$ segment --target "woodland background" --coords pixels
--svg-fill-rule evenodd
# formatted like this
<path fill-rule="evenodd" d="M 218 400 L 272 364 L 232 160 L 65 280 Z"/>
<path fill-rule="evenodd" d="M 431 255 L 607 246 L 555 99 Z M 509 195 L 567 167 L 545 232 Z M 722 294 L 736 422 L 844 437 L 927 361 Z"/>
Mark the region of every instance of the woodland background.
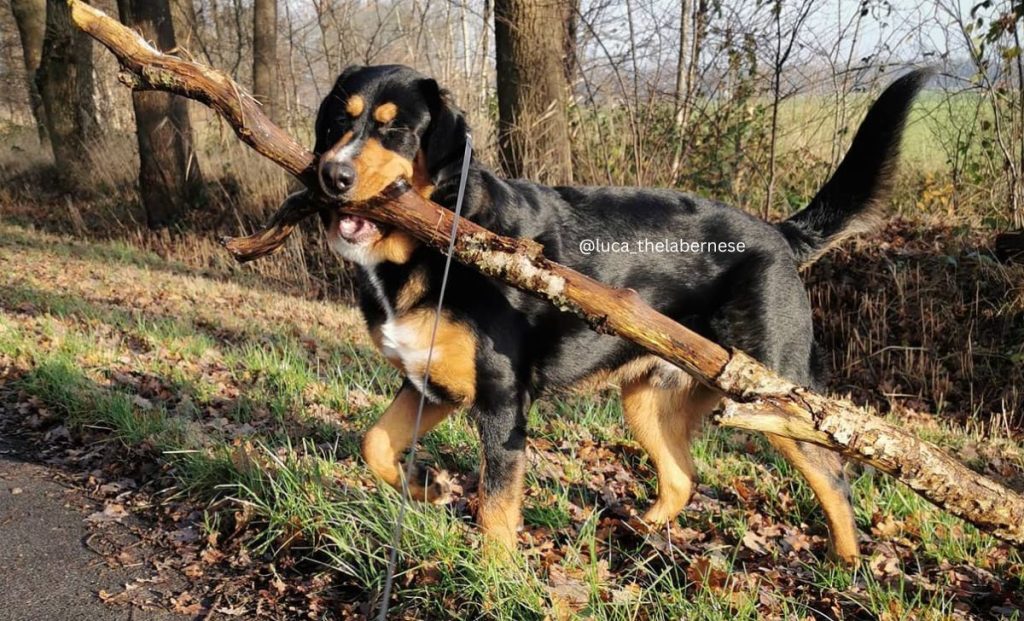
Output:
<path fill-rule="evenodd" d="M 771 220 L 804 206 L 839 162 L 865 110 L 880 90 L 910 66 L 932 65 L 939 71 L 913 110 L 887 226 L 828 254 L 805 274 L 834 393 L 850 395 L 958 454 L 966 463 L 1020 491 L 1024 485 L 1024 267 L 992 251 L 996 234 L 1024 227 L 1024 3 L 1015 1 L 803 0 L 395 0 L 96 0 L 95 5 L 139 29 L 160 47 L 223 69 L 258 96 L 276 120 L 309 144 L 319 100 L 347 64 L 404 62 L 439 80 L 470 117 L 478 157 L 506 173 L 548 182 L 672 187 L 723 200 Z M 131 95 L 109 53 L 69 28 L 63 0 L 8 0 L 0 17 L 0 410 L 24 413 L 61 459 L 108 481 L 127 476 L 156 499 L 162 525 L 204 533 L 175 552 L 172 563 L 196 582 L 181 606 L 215 611 L 219 597 L 244 610 L 322 610 L 322 618 L 357 617 L 375 603 L 396 502 L 375 491 L 357 457 L 359 431 L 379 414 L 398 379 L 372 352 L 350 307 L 350 272 L 324 249 L 318 223 L 311 222 L 273 258 L 238 267 L 215 241 L 219 235 L 252 231 L 276 209 L 294 182 L 240 144 L 229 128 L 202 106 L 157 93 Z M 869 563 L 862 573 L 836 569 L 825 561 L 824 524 L 807 490 L 779 459 L 756 462 L 757 438 L 714 432 L 697 447 L 704 480 L 681 535 L 662 541 L 637 537 L 619 521 L 653 493 L 614 401 L 591 395 L 555 399 L 531 413 L 534 439 L 526 515 L 530 572 L 498 577 L 482 564 L 464 527 L 474 511 L 475 481 L 460 474 L 455 501 L 447 511 L 415 509 L 405 547 L 401 608 L 413 616 L 525 618 L 582 610 L 595 618 L 1021 618 L 1023 569 L 1019 553 L 928 507 L 915 496 L 868 470 L 854 472 L 854 490 Z M 470 474 L 476 441 L 471 420 L 459 415 L 425 440 L 424 455 L 436 466 Z"/>
<path fill-rule="evenodd" d="M 720 199 L 773 220 L 804 206 L 838 164 L 867 105 L 904 67 L 930 65 L 939 72 L 913 111 L 891 210 L 914 235 L 925 235 L 934 255 L 955 258 L 992 244 L 992 233 L 1024 226 L 1024 68 L 1020 45 L 1024 4 L 1016 2 L 767 1 L 687 0 L 472 2 L 406 0 L 380 3 L 339 0 L 125 0 L 96 3 L 139 29 L 159 45 L 225 70 L 262 99 L 277 121 L 309 142 L 317 105 L 339 72 L 351 63 L 407 63 L 440 80 L 470 117 L 479 158 L 508 174 L 554 183 L 669 186 Z M 58 230 L 94 237 L 126 239 L 194 265 L 237 271 L 214 239 L 257 227 L 288 193 L 290 180 L 239 143 L 225 124 L 203 107 L 159 92 L 133 94 L 119 84 L 113 57 L 70 28 L 62 0 L 11 0 L 11 11 L 0 11 L 0 119 L 3 211 Z M 892 394 L 919 394 L 942 409 L 953 395 L 967 399 L 960 416 L 991 408 L 1012 418 L 1022 414 L 1016 378 L 981 400 L 970 382 L 988 368 L 1018 378 L 1022 354 L 1001 349 L 1022 341 L 1019 314 L 996 314 L 995 325 L 982 325 L 978 296 L 946 281 L 964 274 L 897 273 L 898 278 L 923 279 L 922 305 L 906 297 L 914 288 L 876 283 L 888 267 L 860 262 L 868 281 L 853 284 L 857 305 L 886 313 L 887 322 L 867 322 L 867 343 L 844 323 L 823 334 L 839 369 L 877 359 L 879 367 L 870 374 Z M 346 268 L 325 253 L 315 224 L 293 239 L 281 257 L 246 268 L 311 295 L 345 298 L 352 288 Z M 826 324 L 842 316 L 842 280 L 816 278 L 828 262 L 808 280 Z M 971 362 L 949 349 L 981 341 L 999 352 Z M 995 270 L 994 291 L 1016 291 L 1003 270 Z M 939 363 L 932 354 L 945 351 L 962 360 Z M 888 369 L 904 369 L 891 382 Z M 985 284 L 973 272 L 965 281 Z"/>

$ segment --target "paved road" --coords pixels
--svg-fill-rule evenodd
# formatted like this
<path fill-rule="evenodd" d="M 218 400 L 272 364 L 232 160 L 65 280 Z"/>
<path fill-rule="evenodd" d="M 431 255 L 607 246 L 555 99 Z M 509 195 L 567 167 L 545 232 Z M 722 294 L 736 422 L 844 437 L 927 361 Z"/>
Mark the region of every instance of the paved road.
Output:
<path fill-rule="evenodd" d="M 17 440 L 0 437 L 0 621 L 176 621 L 188 618 L 161 611 L 145 611 L 125 606 L 111 606 L 100 601 L 97 594 L 101 589 L 117 594 L 136 577 L 146 576 L 145 563 L 131 570 L 122 568 L 110 569 L 100 556 L 86 547 L 86 541 L 92 533 L 84 518 L 97 509 L 95 503 L 81 492 L 63 485 L 54 479 L 56 472 L 49 467 L 24 461 Z M 108 531 L 100 534 L 105 538 L 113 535 Z"/>

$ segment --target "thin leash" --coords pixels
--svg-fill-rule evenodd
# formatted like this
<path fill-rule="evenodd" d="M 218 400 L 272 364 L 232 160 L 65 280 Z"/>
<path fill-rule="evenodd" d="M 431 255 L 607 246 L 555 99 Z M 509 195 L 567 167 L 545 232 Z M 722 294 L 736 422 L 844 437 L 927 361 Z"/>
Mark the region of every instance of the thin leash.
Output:
<path fill-rule="evenodd" d="M 405 473 L 402 482 L 402 490 L 399 511 L 393 531 L 389 558 L 378 621 L 386 621 L 390 603 L 390 598 L 394 580 L 405 516 L 409 500 L 408 482 L 412 475 L 429 379 L 429 370 L 441 316 L 443 302 L 446 290 L 463 203 L 472 151 L 471 135 L 467 134 L 462 166 L 461 176 L 448 247 L 428 350 L 422 383 L 422 388 L 411 443 L 407 453 Z"/>

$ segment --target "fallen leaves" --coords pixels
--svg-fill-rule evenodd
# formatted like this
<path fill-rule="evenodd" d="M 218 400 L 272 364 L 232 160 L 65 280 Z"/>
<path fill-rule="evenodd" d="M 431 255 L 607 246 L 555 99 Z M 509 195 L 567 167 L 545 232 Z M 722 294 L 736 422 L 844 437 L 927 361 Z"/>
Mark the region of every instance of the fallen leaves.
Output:
<path fill-rule="evenodd" d="M 201 603 L 190 592 L 186 591 L 179 595 L 170 599 L 172 606 L 172 611 L 181 614 L 193 617 L 200 614 L 204 609 Z"/>
<path fill-rule="evenodd" d="M 752 529 L 748 529 L 742 537 L 741 542 L 745 547 L 759 554 L 763 555 L 768 554 L 769 542 L 765 536 Z"/>
<path fill-rule="evenodd" d="M 106 505 L 102 511 L 95 512 L 86 517 L 85 521 L 96 524 L 112 522 L 120 522 L 129 515 L 124 506 L 118 503 L 111 503 Z"/>
<path fill-rule="evenodd" d="M 552 568 L 547 587 L 547 591 L 553 608 L 553 616 L 560 621 L 571 619 L 588 604 L 590 594 L 590 587 L 580 579 L 571 577 L 560 569 Z"/>
<path fill-rule="evenodd" d="M 708 599 L 722 615 L 754 610 L 759 617 L 781 619 L 802 606 L 820 612 L 820 618 L 862 618 L 868 609 L 878 618 L 918 618 L 913 598 L 954 602 L 953 619 L 1011 614 L 1024 604 L 1018 584 L 1023 571 L 1017 552 L 998 546 L 970 548 L 956 562 L 937 561 L 941 544 L 953 547 L 969 537 L 957 522 L 928 523 L 929 516 L 876 510 L 864 524 L 866 562 L 858 575 L 828 566 L 826 530 L 818 508 L 808 506 L 807 491 L 771 469 L 718 455 L 718 443 L 746 456 L 764 449 L 752 434 L 727 434 L 707 442 L 699 469 L 705 478 L 682 517 L 670 527 L 653 529 L 638 520 L 656 492 L 650 462 L 618 421 L 598 428 L 573 421 L 571 407 L 542 418 L 537 437 L 530 441 L 528 507 L 536 511 L 525 527 L 526 555 L 555 618 L 584 618 L 603 603 L 624 604 L 631 610 L 647 610 L 650 598 Z M 98 344 L 73 359 L 85 380 L 101 390 L 124 394 L 141 422 L 166 415 L 189 442 L 185 449 L 223 457 L 224 466 L 250 478 L 274 472 L 276 457 L 300 458 L 304 449 L 286 441 L 314 436 L 317 450 L 342 465 L 312 483 L 329 495 L 348 489 L 373 491 L 378 482 L 358 467 L 358 436 L 370 414 L 387 403 L 386 374 L 369 363 L 367 377 L 330 393 L 325 379 L 349 365 L 368 364 L 350 352 L 363 338 L 355 312 L 158 270 L 142 272 L 105 262 L 71 258 L 37 262 L 18 250 L 0 257 L 0 264 L 20 267 L 0 273 L 0 285 L 38 292 L 38 300 L 0 300 L 0 335 L 27 335 L 37 352 L 65 351 L 85 334 Z M 145 496 L 174 482 L 176 462 L 172 456 L 115 443 L 106 429 L 66 424 L 60 402 L 18 392 L 10 409 L 51 448 L 45 458 L 80 476 L 80 484 L 104 504 L 85 519 L 103 533 L 146 516 L 159 522 L 147 535 L 162 552 L 152 555 L 133 547 L 103 549 L 110 564 L 152 567 L 154 577 L 128 583 L 123 592 L 97 594 L 110 604 L 157 603 L 184 613 L 252 619 L 259 614 L 321 618 L 361 618 L 372 595 L 353 577 L 323 568 L 332 562 L 322 543 L 299 540 L 306 524 L 282 519 L 275 555 L 261 552 L 267 530 L 266 512 L 222 498 L 210 507 L 169 495 Z M 245 342 L 273 348 L 287 342 L 315 371 L 292 408 L 272 417 L 266 403 L 247 402 L 269 374 L 250 372 L 231 358 Z M 419 558 L 403 574 L 403 587 L 457 610 L 474 596 L 450 587 L 466 579 L 471 569 L 453 567 L 451 558 Z M 987 473 L 1020 486 L 1024 469 L 1017 446 L 966 436 L 960 456 Z M 475 474 L 427 470 L 430 478 L 444 484 L 453 501 L 437 514 L 469 525 L 479 493 Z M 0 354 L 0 383 L 15 381 L 36 369 L 32 355 Z M 936 416 L 900 410 L 910 422 L 937 428 Z M 872 597 L 904 599 L 896 605 L 873 603 Z M 168 334 L 139 327 L 156 321 Z M 461 453 L 463 445 L 442 447 L 440 452 Z M 66 299 L 75 307 L 55 312 Z M 903 389 L 890 378 L 886 390 Z M 96 275 L 80 276 L 85 266 Z M 830 583 L 821 574 L 840 576 Z"/>

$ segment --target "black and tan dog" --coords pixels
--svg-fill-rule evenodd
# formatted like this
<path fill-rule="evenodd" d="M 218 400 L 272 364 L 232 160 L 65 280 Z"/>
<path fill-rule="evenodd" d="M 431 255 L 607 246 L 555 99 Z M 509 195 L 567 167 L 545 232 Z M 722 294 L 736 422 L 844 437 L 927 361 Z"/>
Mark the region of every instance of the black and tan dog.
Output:
<path fill-rule="evenodd" d="M 403 474 L 398 460 L 411 441 L 420 393 L 428 397 L 420 430 L 427 432 L 458 407 L 470 407 L 478 426 L 482 447 L 480 525 L 492 540 L 514 547 L 519 521 L 530 401 L 550 390 L 594 378 L 620 385 L 625 418 L 637 441 L 646 449 L 658 472 L 658 498 L 643 517 L 655 525 L 673 520 L 690 499 L 695 482 L 690 440 L 721 396 L 626 340 L 593 332 L 579 319 L 461 265 L 453 265 L 427 381 L 424 376 L 444 258 L 405 233 L 357 216 L 324 213 L 331 249 L 359 266 L 362 311 L 376 346 L 406 379 L 394 401 L 365 437 L 363 451 L 367 464 L 387 483 L 399 487 Z M 635 289 L 652 307 L 722 345 L 743 349 L 794 382 L 820 389 L 822 381 L 813 334 L 810 303 L 797 270 L 840 240 L 875 223 L 892 180 L 908 109 L 928 74 L 917 70 L 894 82 L 871 108 L 838 170 L 806 208 L 782 223 L 770 224 L 723 204 L 673 191 L 606 187 L 547 187 L 521 180 L 503 180 L 474 160 L 470 169 L 463 214 L 498 234 L 537 240 L 547 256 L 607 284 Z M 374 196 L 397 178 L 406 178 L 416 191 L 451 209 L 455 204 L 467 131 L 466 119 L 436 82 L 405 66 L 348 67 L 323 102 L 315 125 L 321 190 L 335 199 L 358 201 Z M 770 437 L 771 443 L 805 476 L 825 511 L 836 555 L 851 562 L 858 557 L 858 546 L 849 491 L 840 460 L 832 452 L 781 437 Z M 651 252 L 640 244 L 666 240 L 743 243 L 743 252 Z M 415 498 L 436 500 L 439 488 L 409 483 Z M 616 252 L 586 252 L 591 239 L 615 243 Z"/>

